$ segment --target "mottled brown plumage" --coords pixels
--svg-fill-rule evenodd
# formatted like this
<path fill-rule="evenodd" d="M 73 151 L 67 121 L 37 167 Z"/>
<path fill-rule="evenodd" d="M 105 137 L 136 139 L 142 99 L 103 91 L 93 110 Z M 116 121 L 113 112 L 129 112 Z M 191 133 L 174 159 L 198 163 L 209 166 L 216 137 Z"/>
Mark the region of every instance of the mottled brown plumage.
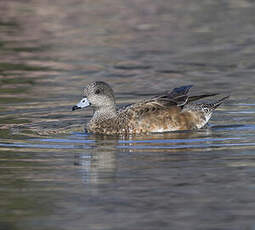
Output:
<path fill-rule="evenodd" d="M 225 97 L 215 103 L 205 104 L 193 104 L 192 102 L 203 98 L 217 95 L 215 94 L 206 94 L 195 96 L 188 96 L 187 94 L 191 86 L 184 86 L 176 88 L 171 91 L 156 97 L 133 104 L 117 111 L 116 108 L 113 91 L 107 83 L 101 82 L 92 82 L 85 88 L 84 93 L 85 98 L 82 99 L 80 103 L 73 107 L 74 110 L 92 105 L 94 111 L 94 115 L 87 125 L 87 129 L 89 132 L 101 134 L 120 134 L 122 135 L 172 131 L 181 130 L 189 130 L 202 128 L 209 120 L 214 109 L 220 105 L 227 97 Z"/>

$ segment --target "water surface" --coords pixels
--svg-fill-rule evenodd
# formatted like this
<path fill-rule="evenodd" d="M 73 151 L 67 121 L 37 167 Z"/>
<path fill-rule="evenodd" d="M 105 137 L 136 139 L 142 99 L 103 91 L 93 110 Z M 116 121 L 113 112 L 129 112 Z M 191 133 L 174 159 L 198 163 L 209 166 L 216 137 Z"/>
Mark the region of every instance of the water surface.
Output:
<path fill-rule="evenodd" d="M 183 1 L 120 0 L 95 1 L 67 0 L 47 1 L 14 0 L 0 3 L 0 176 L 0 229 L 31 229 L 35 230 L 66 229 L 117 229 L 197 229 L 205 230 L 218 229 L 254 229 L 255 193 L 255 98 L 254 94 L 255 52 L 254 4 L 250 1 Z M 118 105 L 122 106 L 181 85 L 193 84 L 192 93 L 216 92 L 231 95 L 230 99 L 215 112 L 208 126 L 202 130 L 121 137 L 88 134 L 84 132 L 84 125 L 91 116 L 92 110 L 71 112 L 71 107 L 81 99 L 83 86 L 94 80 L 108 81 L 115 91 Z"/>

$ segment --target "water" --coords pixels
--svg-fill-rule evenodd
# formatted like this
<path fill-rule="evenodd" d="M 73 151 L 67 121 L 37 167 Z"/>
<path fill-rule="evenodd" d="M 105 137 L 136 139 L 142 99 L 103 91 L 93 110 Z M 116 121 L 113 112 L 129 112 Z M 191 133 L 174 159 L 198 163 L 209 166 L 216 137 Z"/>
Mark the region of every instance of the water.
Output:
<path fill-rule="evenodd" d="M 0 195 L 0 229 L 31 229 L 35 230 L 58 229 L 90 229 L 94 230 L 103 229 L 199 229 L 203 230 L 220 229 L 224 230 L 255 229 L 254 215 L 255 211 L 255 102 L 254 89 L 255 53 L 254 2 L 245 0 L 225 1 L 183 1 L 120 0 L 94 1 L 68 0 L 46 1 L 13 0 L 0 2 Z M 104 80 L 114 88 L 119 106 L 125 105 L 180 85 L 193 84 L 192 93 L 205 92 L 230 94 L 231 98 L 215 112 L 207 128 L 196 131 L 179 132 L 122 137 L 87 134 L 82 130 L 91 115 L 91 110 L 71 112 L 71 107 L 81 99 L 83 86 L 94 80 Z"/>

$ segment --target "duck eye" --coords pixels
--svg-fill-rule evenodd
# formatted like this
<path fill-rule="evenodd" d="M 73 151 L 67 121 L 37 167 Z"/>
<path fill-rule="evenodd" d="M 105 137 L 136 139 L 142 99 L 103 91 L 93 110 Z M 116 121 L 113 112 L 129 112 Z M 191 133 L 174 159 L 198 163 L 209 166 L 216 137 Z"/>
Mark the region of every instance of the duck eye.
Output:
<path fill-rule="evenodd" d="M 101 90 L 99 89 L 98 88 L 95 92 L 95 94 L 100 94 Z"/>

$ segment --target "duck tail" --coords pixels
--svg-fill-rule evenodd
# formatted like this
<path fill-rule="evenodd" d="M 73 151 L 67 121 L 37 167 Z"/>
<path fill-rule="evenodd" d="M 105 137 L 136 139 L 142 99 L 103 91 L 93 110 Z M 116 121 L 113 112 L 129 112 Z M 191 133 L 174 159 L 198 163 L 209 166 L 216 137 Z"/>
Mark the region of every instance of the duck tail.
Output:
<path fill-rule="evenodd" d="M 216 108 L 221 105 L 224 101 L 230 97 L 230 95 L 226 96 L 222 98 L 216 102 L 213 104 L 215 104 L 215 108 Z"/>
<path fill-rule="evenodd" d="M 229 95 L 227 96 L 226 96 L 217 101 L 216 102 L 207 104 L 207 107 L 211 109 L 212 110 L 216 109 L 217 107 L 221 105 L 224 101 L 230 97 Z"/>
<path fill-rule="evenodd" d="M 188 98 L 188 102 L 187 103 L 202 99 L 203 98 L 215 96 L 219 95 L 217 93 L 213 93 L 211 94 L 205 94 L 201 95 L 191 96 Z"/>

